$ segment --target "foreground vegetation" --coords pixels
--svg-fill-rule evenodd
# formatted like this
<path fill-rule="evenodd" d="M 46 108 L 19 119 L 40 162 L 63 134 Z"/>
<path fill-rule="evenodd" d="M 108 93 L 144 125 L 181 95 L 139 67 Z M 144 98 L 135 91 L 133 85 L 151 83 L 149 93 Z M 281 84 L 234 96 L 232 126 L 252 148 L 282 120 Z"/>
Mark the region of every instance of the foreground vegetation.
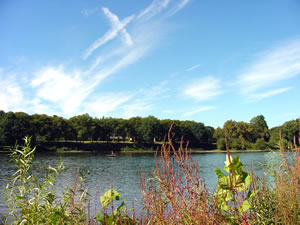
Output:
<path fill-rule="evenodd" d="M 245 170 L 238 156 L 231 158 L 226 137 L 225 144 L 227 148 L 227 155 L 224 170 L 219 169 L 215 170 L 218 180 L 217 187 L 215 193 L 210 193 L 201 177 L 198 170 L 197 163 L 192 160 L 191 153 L 188 148 L 181 145 L 177 150 L 172 143 L 171 131 L 169 132 L 168 142 L 162 145 L 161 151 L 157 152 L 155 169 L 149 174 L 140 174 L 140 184 L 143 195 L 143 211 L 142 215 L 136 215 L 134 210 L 127 210 L 125 201 L 115 205 L 120 199 L 120 194 L 112 188 L 99 198 L 103 209 L 92 214 L 90 199 L 87 190 L 83 188 L 84 178 L 87 174 L 79 170 L 74 180 L 74 185 L 66 190 L 62 196 L 57 196 L 54 188 L 55 180 L 64 170 L 63 161 L 56 167 L 41 168 L 38 172 L 34 173 L 32 169 L 32 162 L 35 150 L 30 147 L 30 138 L 25 138 L 24 146 L 15 146 L 11 154 L 11 160 L 16 170 L 10 179 L 6 189 L 6 199 L 9 210 L 9 214 L 3 217 L 3 223 L 22 224 L 246 224 L 299 224 L 300 218 L 300 159 L 299 150 L 295 142 L 293 157 L 288 159 L 282 143 L 280 155 L 276 160 L 270 160 L 266 167 L 267 177 L 258 178 L 254 171 L 250 172 Z"/>
<path fill-rule="evenodd" d="M 200 122 L 190 121 L 168 120 L 170 119 L 160 120 L 152 116 L 143 118 L 139 117 L 133 117 L 129 119 L 109 118 L 94 118 L 86 114 L 76 116 L 66 119 L 61 117 L 36 114 L 31 115 L 21 112 L 8 112 L 0 111 L 0 146 L 10 146 L 14 145 L 16 141 L 21 142 L 24 136 L 31 136 L 33 145 L 41 146 L 37 150 L 41 150 L 46 146 L 64 148 L 72 146 L 78 149 L 79 144 L 86 143 L 82 147 L 89 150 L 93 143 L 98 143 L 97 149 L 105 149 L 106 144 L 111 144 L 118 148 L 117 143 L 123 143 L 125 147 L 134 149 L 143 148 L 147 149 L 151 148 L 156 149 L 153 145 L 162 143 L 171 124 L 173 124 L 172 137 L 174 145 L 179 145 L 182 136 L 189 141 L 189 147 L 208 150 L 217 148 L 221 150 L 225 150 L 225 138 L 224 131 L 227 130 L 227 136 L 229 148 L 239 150 L 256 149 L 260 150 L 267 149 L 279 149 L 279 130 L 282 130 L 282 141 L 286 149 L 292 149 L 293 138 L 296 137 L 296 142 L 299 146 L 299 138 L 300 120 L 294 120 L 286 122 L 282 126 L 269 129 L 264 117 L 260 115 L 253 118 L 248 122 L 238 122 L 230 120 L 226 121 L 223 127 L 215 129 Z"/>

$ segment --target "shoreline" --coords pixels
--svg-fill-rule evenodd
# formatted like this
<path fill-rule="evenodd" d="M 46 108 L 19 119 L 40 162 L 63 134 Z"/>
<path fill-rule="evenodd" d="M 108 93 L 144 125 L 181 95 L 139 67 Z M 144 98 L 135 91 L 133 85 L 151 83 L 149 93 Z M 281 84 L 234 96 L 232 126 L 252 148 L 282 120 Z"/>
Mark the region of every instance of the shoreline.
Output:
<path fill-rule="evenodd" d="M 36 152 L 37 154 L 50 153 L 62 153 L 60 154 L 71 153 L 73 154 L 78 153 L 104 153 L 111 152 L 111 150 L 87 150 L 81 149 L 83 150 L 77 149 L 69 149 L 71 150 L 66 149 L 62 150 L 61 148 L 55 149 L 51 149 L 42 151 L 38 151 Z M 116 153 L 120 154 L 137 153 L 141 154 L 146 153 L 156 153 L 156 150 L 151 149 L 138 149 L 130 148 L 132 149 L 124 150 L 115 150 Z M 191 153 L 194 154 L 203 154 L 222 153 L 226 153 L 226 150 L 220 150 L 216 149 L 210 150 L 199 149 L 195 148 L 196 149 L 191 148 Z M 231 153 L 245 153 L 268 152 L 272 152 L 272 151 L 276 152 L 279 150 L 274 150 L 270 149 L 266 150 L 255 150 L 251 149 L 253 150 L 230 150 Z M 11 153 L 11 151 L 6 148 L 2 149 L 0 147 L 0 154 L 3 153 Z"/>

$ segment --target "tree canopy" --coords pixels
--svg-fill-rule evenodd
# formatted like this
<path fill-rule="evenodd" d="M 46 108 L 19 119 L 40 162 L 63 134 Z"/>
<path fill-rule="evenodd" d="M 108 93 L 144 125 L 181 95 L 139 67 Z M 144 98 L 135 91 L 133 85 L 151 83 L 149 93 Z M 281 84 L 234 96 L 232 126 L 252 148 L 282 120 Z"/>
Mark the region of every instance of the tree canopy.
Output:
<path fill-rule="evenodd" d="M 202 123 L 188 120 L 183 121 L 166 119 L 160 120 L 153 116 L 143 117 L 133 117 L 129 119 L 113 118 L 109 117 L 97 118 L 93 118 L 89 114 L 85 114 L 74 116 L 68 119 L 54 115 L 50 116 L 43 114 L 37 114 L 29 115 L 23 112 L 8 112 L 0 111 L 0 145 L 13 145 L 16 141 L 21 142 L 24 136 L 32 136 L 32 140 L 36 142 L 67 141 L 74 141 L 78 142 L 89 141 L 115 141 L 119 142 L 125 140 L 143 144 L 151 144 L 155 142 L 162 142 L 168 133 L 170 126 L 173 124 L 171 132 L 172 139 L 175 144 L 180 142 L 182 137 L 185 142 L 189 142 L 189 147 L 196 147 L 206 149 L 211 149 L 216 147 L 219 149 L 225 149 L 225 130 L 227 134 L 228 145 L 232 149 L 244 150 L 249 149 L 275 149 L 279 147 L 280 131 L 286 148 L 291 148 L 294 138 L 298 146 L 300 137 L 299 132 L 300 128 L 299 119 L 285 122 L 282 126 L 269 129 L 266 121 L 263 115 L 259 115 L 253 118 L 248 122 L 229 120 L 225 122 L 223 128 L 219 127 L 215 129 Z"/>
<path fill-rule="evenodd" d="M 113 118 L 109 117 L 97 118 L 92 118 L 89 114 L 85 114 L 74 116 L 68 119 L 54 115 L 50 116 L 43 114 L 37 114 L 31 115 L 21 112 L 6 112 L 0 111 L 0 144 L 5 145 L 13 145 L 16 141 L 21 142 L 22 138 L 27 135 L 32 136 L 32 140 L 36 142 L 67 141 L 75 141 L 79 142 L 88 141 L 121 141 L 130 140 L 139 143 L 150 144 L 159 141 L 163 141 L 172 123 L 173 125 L 172 134 L 174 134 L 174 143 L 179 143 L 182 136 L 194 146 L 206 148 L 213 146 L 213 136 L 214 128 L 205 126 L 203 123 L 192 121 L 166 120 L 160 120 L 153 116 L 149 116 L 144 118 L 140 117 L 133 117 L 129 119 Z"/>

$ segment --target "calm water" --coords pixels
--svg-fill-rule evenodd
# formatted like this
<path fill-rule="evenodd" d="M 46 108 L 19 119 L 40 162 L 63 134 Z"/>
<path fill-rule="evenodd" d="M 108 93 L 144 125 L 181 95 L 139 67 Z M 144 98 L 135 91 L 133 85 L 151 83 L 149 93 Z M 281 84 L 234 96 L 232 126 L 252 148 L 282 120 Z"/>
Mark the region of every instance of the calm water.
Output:
<path fill-rule="evenodd" d="M 50 165 L 54 166 L 58 165 L 60 156 L 63 156 L 64 166 L 69 169 L 61 175 L 57 183 L 57 192 L 60 193 L 67 187 L 72 187 L 76 171 L 80 168 L 92 171 L 86 178 L 86 185 L 92 197 L 92 206 L 96 201 L 97 209 L 100 209 L 99 197 L 113 185 L 113 188 L 120 192 L 123 197 L 127 197 L 127 204 L 129 209 L 133 200 L 138 211 L 141 206 L 138 201 L 141 199 L 141 192 L 139 186 L 139 171 L 148 172 L 155 166 L 154 155 L 149 153 L 145 154 L 140 153 L 134 154 L 127 153 L 118 155 L 117 157 L 105 157 L 105 155 L 93 153 L 67 153 L 63 154 L 53 153 L 48 153 L 44 154 L 38 154 L 34 157 L 37 164 Z M 213 191 L 217 181 L 217 177 L 214 172 L 215 168 L 223 169 L 225 158 L 225 154 L 221 153 L 214 153 L 210 154 L 193 154 L 193 159 L 197 160 L 202 178 L 205 179 L 208 188 Z M 261 163 L 265 162 L 265 153 L 240 153 L 241 160 L 247 168 L 250 168 L 250 162 L 253 161 L 254 167 L 258 174 L 262 173 Z M 14 170 L 8 165 L 8 156 L 4 154 L 0 154 L 0 190 L 3 191 L 5 187 L 7 178 L 13 174 Z M 0 208 L 0 214 L 5 212 L 5 205 L 1 199 Z"/>

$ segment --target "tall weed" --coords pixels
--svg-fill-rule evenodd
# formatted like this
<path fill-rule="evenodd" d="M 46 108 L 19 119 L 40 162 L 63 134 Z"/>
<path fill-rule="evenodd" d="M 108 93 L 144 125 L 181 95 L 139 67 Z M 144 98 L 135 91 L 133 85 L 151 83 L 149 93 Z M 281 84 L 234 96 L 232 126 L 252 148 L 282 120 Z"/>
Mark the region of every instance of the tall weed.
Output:
<path fill-rule="evenodd" d="M 12 150 L 10 157 L 16 172 L 10 177 L 6 187 L 5 196 L 9 211 L 4 221 L 5 224 L 80 224 L 87 220 L 85 212 L 87 199 L 87 191 L 81 189 L 83 181 L 82 174 L 77 175 L 72 189 L 67 190 L 62 199 L 57 198 L 54 187 L 55 182 L 60 173 L 64 171 L 63 161 L 55 168 L 49 165 L 47 168 L 40 167 L 37 173 L 33 171 L 33 161 L 35 149 L 30 147 L 31 138 L 25 137 L 23 146 L 16 145 Z M 80 178 L 80 182 L 78 182 L 78 177 Z"/>
<path fill-rule="evenodd" d="M 146 224 L 218 224 L 222 223 L 223 219 L 220 215 L 220 211 L 217 207 L 217 203 L 215 197 L 211 196 L 203 181 L 200 176 L 197 164 L 192 160 L 191 153 L 186 146 L 185 148 L 181 145 L 177 150 L 173 145 L 169 130 L 168 138 L 168 142 L 163 144 L 159 153 L 157 150 L 155 157 L 155 170 L 152 171 L 149 177 L 141 174 L 140 184 L 143 194 L 143 201 L 145 212 L 143 220 L 148 222 Z"/>
<path fill-rule="evenodd" d="M 293 225 L 300 224 L 300 153 L 299 148 L 294 140 L 293 152 L 291 157 L 288 156 L 281 138 L 281 132 L 280 135 L 280 154 L 274 164 L 274 157 L 268 165 L 267 176 L 260 180 L 258 178 L 254 188 L 258 190 L 258 194 L 253 201 L 253 206 L 251 211 L 255 217 L 252 224 L 288 224 Z"/>

